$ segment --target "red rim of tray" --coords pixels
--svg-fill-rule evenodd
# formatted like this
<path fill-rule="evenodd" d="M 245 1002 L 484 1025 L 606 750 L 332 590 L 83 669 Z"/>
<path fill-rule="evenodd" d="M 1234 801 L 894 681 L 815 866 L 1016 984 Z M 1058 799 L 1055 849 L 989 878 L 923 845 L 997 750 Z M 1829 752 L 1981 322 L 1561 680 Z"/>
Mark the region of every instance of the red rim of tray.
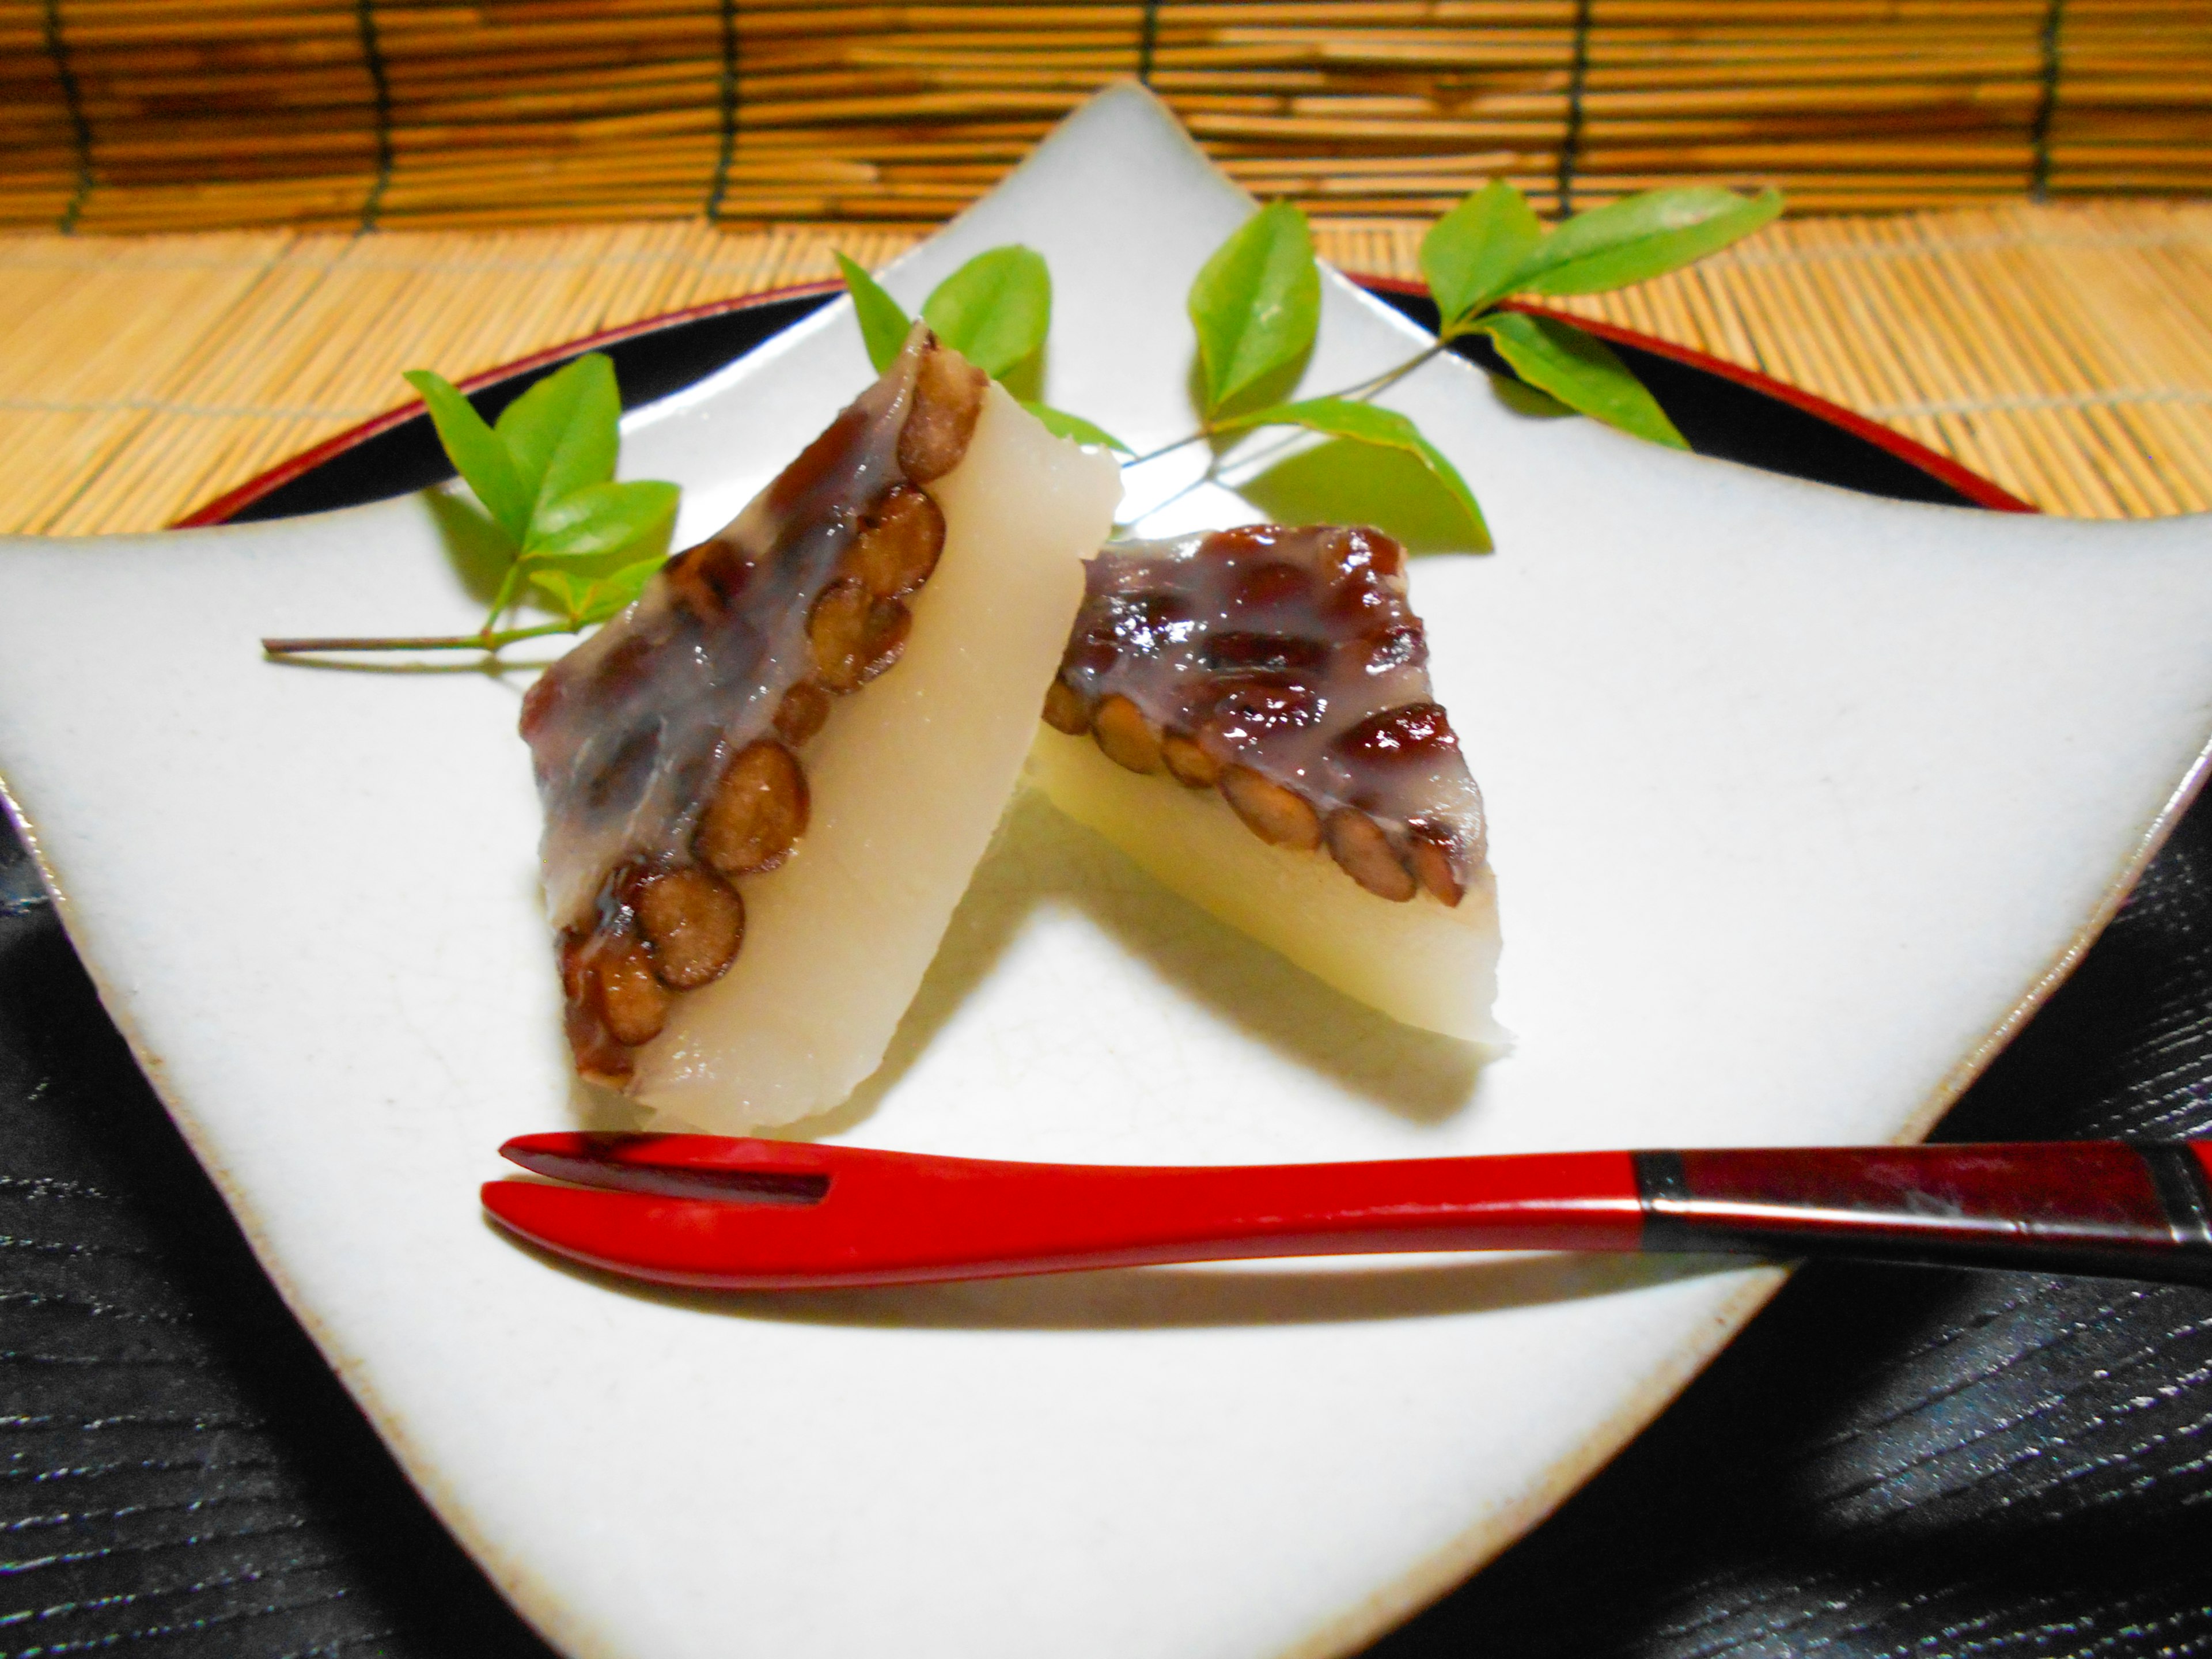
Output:
<path fill-rule="evenodd" d="M 1946 455 L 1825 398 L 1721 358 L 1615 325 L 1510 301 L 1507 307 L 1533 315 L 1552 316 L 1614 344 L 1626 345 L 1692 367 L 1788 404 L 1888 453 L 1941 481 L 1983 508 L 2033 514 L 2039 509 Z M 660 314 L 559 344 L 476 374 L 459 384 L 467 392 L 550 362 L 683 323 L 807 295 L 841 293 L 842 283 L 831 281 L 794 285 L 718 301 Z M 172 524 L 173 529 L 224 524 L 246 507 L 346 451 L 424 412 L 423 402 L 416 398 L 352 427 L 254 477 Z M 1406 279 L 1358 275 L 1352 278 L 1364 288 L 1404 295 L 1425 295 L 1424 284 Z"/>

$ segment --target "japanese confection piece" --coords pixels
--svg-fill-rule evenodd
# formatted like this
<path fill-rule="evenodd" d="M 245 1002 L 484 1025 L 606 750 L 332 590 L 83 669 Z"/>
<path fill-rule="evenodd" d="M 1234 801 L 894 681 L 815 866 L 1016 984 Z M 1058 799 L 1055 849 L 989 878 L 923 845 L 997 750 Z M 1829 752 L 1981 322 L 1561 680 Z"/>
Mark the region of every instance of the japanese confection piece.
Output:
<path fill-rule="evenodd" d="M 684 1122 L 720 1132 L 787 1122 L 835 1106 L 877 1066 L 1012 791 L 1083 589 L 1083 558 L 1109 529 L 1120 477 L 1111 457 L 1054 437 L 999 387 L 918 325 L 896 362 L 723 531 L 671 560 L 631 607 L 553 665 L 527 695 L 521 716 L 544 805 L 543 884 L 558 943 L 568 1039 L 578 1070 Z"/>
<path fill-rule="evenodd" d="M 1045 705 L 1030 775 L 1060 809 L 1107 836 L 1164 883 L 1334 986 L 1407 1024 L 1493 1047 L 1503 1038 L 1491 1018 L 1499 940 L 1480 798 L 1445 712 L 1431 694 L 1424 628 L 1407 604 L 1402 550 L 1373 529 L 1256 526 L 1161 542 L 1109 544 L 1088 565 L 1087 593 Z"/>

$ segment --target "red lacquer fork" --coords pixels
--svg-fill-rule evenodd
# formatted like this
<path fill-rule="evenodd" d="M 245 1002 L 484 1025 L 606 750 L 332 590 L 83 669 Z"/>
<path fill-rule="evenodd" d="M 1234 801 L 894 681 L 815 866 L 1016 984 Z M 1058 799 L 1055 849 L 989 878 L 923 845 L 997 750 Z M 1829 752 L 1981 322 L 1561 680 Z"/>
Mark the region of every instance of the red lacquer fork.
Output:
<path fill-rule="evenodd" d="M 890 1285 L 1229 1259 L 1464 1250 L 1700 1251 L 1782 1258 L 1820 1256 L 2010 1267 L 2212 1285 L 2212 1141 L 2152 1145 L 2100 1142 L 1561 1153 L 1278 1166 L 1137 1167 L 1018 1164 L 708 1136 L 546 1133 L 509 1140 L 501 1153 L 526 1169 L 573 1186 L 509 1179 L 485 1183 L 482 1201 L 501 1224 L 546 1249 L 609 1272 L 682 1286 L 756 1291 Z"/>

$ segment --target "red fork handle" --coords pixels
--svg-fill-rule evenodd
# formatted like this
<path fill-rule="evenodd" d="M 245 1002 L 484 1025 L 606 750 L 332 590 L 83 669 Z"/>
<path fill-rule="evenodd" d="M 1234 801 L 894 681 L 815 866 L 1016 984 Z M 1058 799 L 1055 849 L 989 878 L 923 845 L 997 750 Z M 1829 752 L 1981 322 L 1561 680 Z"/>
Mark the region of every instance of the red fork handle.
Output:
<path fill-rule="evenodd" d="M 2021 1268 L 2212 1285 L 2212 1141 L 2145 1145 L 2114 1142 L 2014 1143 L 1835 1149 L 1702 1150 L 1635 1154 L 1647 1215 L 1644 1247 Z"/>
<path fill-rule="evenodd" d="M 1024 1164 L 702 1137 L 543 1135 L 509 1143 L 508 1156 L 541 1173 L 592 1182 L 596 1190 L 510 1181 L 486 1184 L 483 1201 L 501 1224 L 544 1247 L 603 1269 L 673 1285 L 753 1291 L 891 1284 L 1226 1259 L 1421 1251 L 1524 1249 L 1717 1251 L 1775 1256 L 1828 1255 L 2087 1272 L 2212 1284 L 2212 1159 L 2203 1145 L 2144 1147 L 2107 1143 L 1662 1152 L 1588 1152 L 1339 1164 L 1183 1168 Z"/>

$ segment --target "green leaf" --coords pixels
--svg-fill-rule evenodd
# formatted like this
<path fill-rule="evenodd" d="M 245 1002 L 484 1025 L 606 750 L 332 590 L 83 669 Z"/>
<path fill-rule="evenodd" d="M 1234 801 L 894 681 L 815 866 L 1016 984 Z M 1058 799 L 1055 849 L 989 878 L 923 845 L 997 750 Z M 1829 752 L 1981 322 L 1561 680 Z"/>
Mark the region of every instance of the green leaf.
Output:
<path fill-rule="evenodd" d="M 848 289 L 853 299 L 870 362 L 879 375 L 898 357 L 911 328 L 911 322 L 898 304 L 868 273 L 841 252 L 835 256 Z"/>
<path fill-rule="evenodd" d="M 1444 486 L 1464 511 L 1486 546 L 1490 541 L 1488 530 L 1474 493 L 1450 461 L 1422 435 L 1413 421 L 1403 414 L 1364 403 L 1334 397 L 1269 406 L 1222 423 L 1223 431 L 1289 425 L 1414 455 Z"/>
<path fill-rule="evenodd" d="M 580 577 L 557 568 L 542 568 L 531 571 L 528 580 L 551 596 L 561 610 L 572 622 L 580 621 L 586 601 L 604 579 Z"/>
<path fill-rule="evenodd" d="M 623 566 L 613 572 L 595 577 L 580 575 L 558 568 L 532 570 L 530 580 L 553 598 L 573 625 L 580 626 L 608 619 L 631 604 L 665 562 L 658 556 Z"/>
<path fill-rule="evenodd" d="M 516 470 L 507 448 L 457 388 L 433 370 L 410 370 L 403 377 L 422 396 L 447 454 L 494 520 L 518 544 L 527 533 L 534 496 Z"/>
<path fill-rule="evenodd" d="M 1441 314 L 1442 331 L 1448 338 L 1456 324 L 1509 293 L 1514 277 L 1544 237 L 1543 227 L 1521 192 L 1503 179 L 1493 179 L 1484 190 L 1468 195 L 1426 233 L 1420 248 L 1420 267 Z"/>
<path fill-rule="evenodd" d="M 1596 292 L 1638 283 L 1688 264 L 1760 228 L 1780 214 L 1784 199 L 1771 188 L 1752 198 L 1718 187 L 1698 186 L 1648 191 L 1575 216 L 1553 229 L 1513 277 L 1509 291 L 1565 295 Z"/>
<path fill-rule="evenodd" d="M 535 508 L 542 508 L 589 484 L 604 483 L 612 478 L 619 441 L 620 400 L 612 362 L 604 353 L 587 353 L 532 385 L 501 413 L 493 429 L 505 446 Z"/>
<path fill-rule="evenodd" d="M 621 551 L 671 529 L 679 492 L 674 484 L 654 482 L 606 483 L 590 484 L 538 513 L 521 552 L 525 562 L 586 560 Z"/>
<path fill-rule="evenodd" d="M 1203 266 L 1188 293 L 1188 308 L 1197 333 L 1205 407 L 1208 419 L 1261 377 L 1297 360 L 1311 345 L 1319 324 L 1320 281 L 1310 235 L 1303 211 L 1289 202 L 1277 202 L 1264 207 L 1230 237 Z"/>
<path fill-rule="evenodd" d="M 1555 319 L 1504 310 L 1483 316 L 1475 325 L 1492 338 L 1499 352 L 1522 379 L 1572 408 L 1636 435 L 1683 450 L 1690 447 L 1654 398 L 1603 340 Z"/>
<path fill-rule="evenodd" d="M 1101 446 L 1128 455 L 1135 453 L 1128 445 L 1085 418 L 1037 402 L 1024 400 L 1020 406 L 1038 419 L 1053 435 L 1073 440 L 1081 444 Z"/>
<path fill-rule="evenodd" d="M 599 580 L 595 592 L 587 592 L 580 617 L 584 622 L 594 622 L 605 619 L 635 601 L 653 576 L 667 562 L 664 555 L 659 554 L 622 567 Z"/>
<path fill-rule="evenodd" d="M 977 254 L 939 285 L 923 305 L 922 318 L 940 338 L 993 378 L 1000 378 L 1042 349 L 1048 331 L 1051 305 L 1051 282 L 1045 259 L 1032 249 L 1011 244 Z"/>

